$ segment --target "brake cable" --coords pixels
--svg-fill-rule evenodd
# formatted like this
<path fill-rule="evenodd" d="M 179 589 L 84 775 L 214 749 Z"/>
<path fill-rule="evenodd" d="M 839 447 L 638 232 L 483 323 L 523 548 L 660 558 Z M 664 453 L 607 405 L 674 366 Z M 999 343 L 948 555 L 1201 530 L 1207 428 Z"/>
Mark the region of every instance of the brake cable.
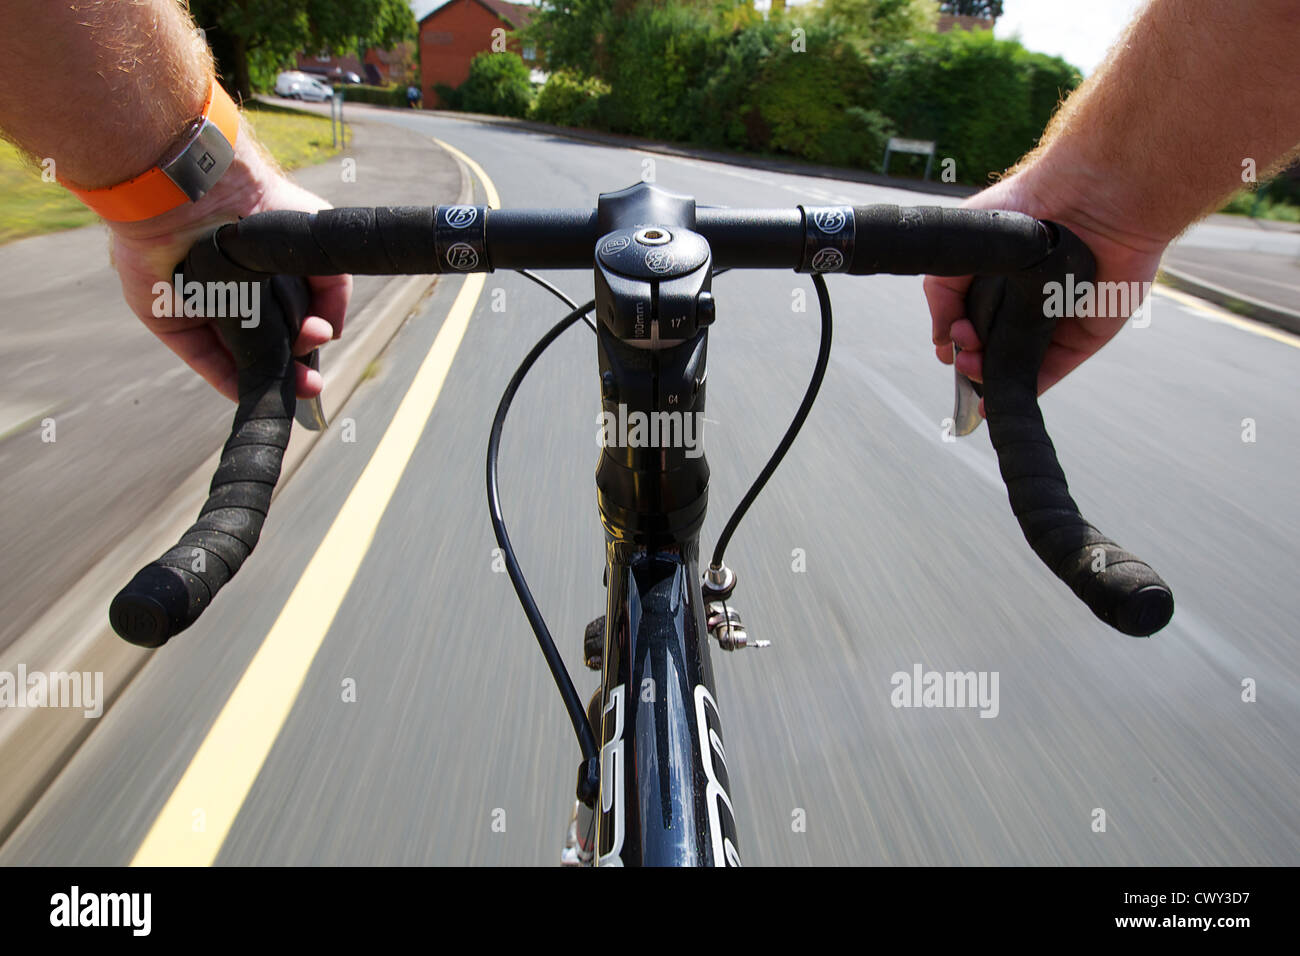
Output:
<path fill-rule="evenodd" d="M 823 277 L 814 272 L 811 277 L 818 296 L 821 313 L 821 329 L 819 349 L 811 380 L 794 418 L 771 457 L 733 512 L 716 544 L 710 564 L 710 572 L 715 592 L 726 598 L 734 587 L 734 575 L 728 572 L 723 563 L 724 552 L 740 522 L 778 466 L 795 439 L 808 415 L 816 398 L 828 364 L 832 335 L 832 317 L 830 299 Z M 730 585 L 722 584 L 725 578 L 730 578 Z"/>
<path fill-rule="evenodd" d="M 581 319 L 594 331 L 596 327 L 587 314 L 595 307 L 595 299 L 579 307 L 555 285 L 527 270 L 516 270 L 569 305 L 572 310 L 554 326 L 529 351 L 505 388 L 493 420 L 488 443 L 486 474 L 489 514 L 509 577 L 556 684 L 577 737 L 583 759 L 579 775 L 579 798 L 586 802 L 595 796 L 592 789 L 598 780 L 599 748 L 578 693 L 523 575 L 506 528 L 500 500 L 498 474 L 500 442 L 506 416 L 521 383 L 542 353 L 567 329 Z M 723 570 L 722 555 L 740 521 L 783 459 L 811 410 L 827 368 L 832 334 L 832 317 L 828 291 L 821 275 L 812 274 L 821 312 L 821 331 L 818 354 L 812 378 L 794 418 L 775 451 L 728 520 L 714 553 L 710 570 Z M 712 278 L 730 270 L 719 269 L 712 274 Z"/>
<path fill-rule="evenodd" d="M 595 307 L 595 299 L 582 306 L 576 307 L 542 337 L 524 359 L 508 383 L 499 403 L 491 428 L 488 445 L 486 477 L 489 510 L 494 532 L 510 578 L 560 693 L 578 739 L 584 763 L 579 775 L 579 794 L 582 799 L 584 780 L 594 785 L 598 771 L 592 764 L 599 761 L 599 748 L 579 696 L 524 578 L 507 533 L 501 507 L 498 484 L 498 455 L 503 425 L 511 403 L 523 379 L 541 354 L 556 338 Z M 595 796 L 592 791 L 584 802 Z"/>
<path fill-rule="evenodd" d="M 527 278 L 548 291 L 565 303 L 572 309 L 578 309 L 577 304 L 553 284 L 530 270 L 520 268 L 517 273 Z M 594 320 L 584 313 L 583 320 L 594 334 L 597 330 Z"/>

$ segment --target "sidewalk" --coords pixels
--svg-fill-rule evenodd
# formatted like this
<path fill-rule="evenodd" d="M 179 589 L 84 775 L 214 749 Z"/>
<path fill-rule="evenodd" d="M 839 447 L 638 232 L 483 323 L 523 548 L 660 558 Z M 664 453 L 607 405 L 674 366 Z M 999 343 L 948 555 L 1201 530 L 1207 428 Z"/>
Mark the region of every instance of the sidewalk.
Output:
<path fill-rule="evenodd" d="M 106 709 L 150 654 L 125 644 L 108 627 L 107 608 L 113 593 L 144 563 L 169 546 L 197 514 L 234 408 L 153 337 L 127 308 L 108 258 L 105 228 L 92 226 L 0 246 L 0 335 L 5 344 L 7 377 L 0 384 L 0 464 L 5 504 L 0 513 L 0 536 L 7 544 L 0 562 L 0 672 L 82 671 L 103 673 L 102 704 Z M 294 174 L 295 180 L 337 205 L 429 205 L 465 201 L 467 183 L 459 163 L 425 137 L 384 123 L 355 122 L 355 143 L 340 156 Z M 14 771 L 0 774 L 0 842 L 28 804 L 97 723 L 73 709 L 0 709 L 0 765 Z M 343 339 L 322 350 L 326 413 L 332 415 L 431 283 L 431 277 L 358 277 Z M 285 481 L 318 434 L 295 428 L 281 476 Z M 355 178 L 343 175 L 343 160 L 355 160 Z M 40 423 L 53 420 L 54 433 Z"/>
<path fill-rule="evenodd" d="M 1167 251 L 1162 263 L 1163 274 L 1170 285 L 1243 315 L 1300 334 L 1300 225 L 1253 220 L 1243 217 L 1215 215 L 1195 227 Z"/>

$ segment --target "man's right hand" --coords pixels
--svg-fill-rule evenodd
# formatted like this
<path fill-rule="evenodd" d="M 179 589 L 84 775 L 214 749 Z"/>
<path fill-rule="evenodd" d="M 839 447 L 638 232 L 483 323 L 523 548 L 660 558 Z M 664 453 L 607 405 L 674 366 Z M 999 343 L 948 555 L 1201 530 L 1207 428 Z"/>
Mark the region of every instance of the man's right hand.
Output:
<path fill-rule="evenodd" d="M 1021 212 L 1068 227 L 1089 246 L 1097 260 L 1097 282 L 1138 283 L 1134 288 L 1145 291 L 1154 277 L 1166 243 L 1129 234 L 1103 221 L 1104 201 L 1093 202 L 1086 208 L 1069 198 L 1068 193 L 1032 166 L 963 202 L 963 207 Z M 954 342 L 960 350 L 955 368 L 977 383 L 982 381 L 982 346 L 972 322 L 966 317 L 965 298 L 973 277 L 925 277 L 924 288 L 932 317 L 932 339 L 940 362 L 954 364 Z M 1058 323 L 1039 376 L 1038 389 L 1040 395 L 1096 352 L 1118 332 L 1130 316 L 1107 313 L 1105 301 L 1098 301 L 1097 314 L 1090 317 L 1062 317 Z"/>

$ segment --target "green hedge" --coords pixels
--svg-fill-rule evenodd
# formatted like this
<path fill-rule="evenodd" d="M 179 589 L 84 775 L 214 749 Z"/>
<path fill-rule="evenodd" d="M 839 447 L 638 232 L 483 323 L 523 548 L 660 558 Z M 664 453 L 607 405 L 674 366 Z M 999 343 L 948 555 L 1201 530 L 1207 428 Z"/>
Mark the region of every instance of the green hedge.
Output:
<path fill-rule="evenodd" d="M 471 62 L 468 79 L 457 88 L 457 108 L 470 112 L 519 117 L 527 116 L 534 95 L 528 68 L 517 53 L 509 52 L 484 52 L 475 55 Z"/>
<path fill-rule="evenodd" d="M 708 146 L 787 155 L 815 162 L 879 170 L 888 137 L 898 135 L 936 141 L 939 158 L 954 158 L 957 181 L 981 185 L 1033 148 L 1061 98 L 1081 82 L 1078 72 L 1061 59 L 1027 51 L 1017 41 L 996 39 L 990 31 L 930 33 L 925 0 L 846 0 L 762 17 L 741 0 L 655 0 L 614 14 L 615 0 L 551 0 L 531 34 L 551 53 L 553 73 L 530 113 L 539 120 Z M 456 91 L 455 108 L 523 116 L 530 93 L 526 69 L 516 55 L 501 53 L 476 56 L 470 79 Z M 897 172 L 922 167 L 901 157 Z"/>
<path fill-rule="evenodd" d="M 608 40 L 611 66 L 606 78 L 612 91 L 601 103 L 601 121 L 612 131 L 678 141 L 691 140 L 700 125 L 709 123 L 711 116 L 697 113 L 691 102 L 702 77 L 710 75 L 722 44 L 718 28 L 697 9 L 674 2 L 661 6 L 640 4 L 619 21 L 618 32 Z"/>
<path fill-rule="evenodd" d="M 334 90 L 343 92 L 345 102 L 356 102 L 379 105 L 404 107 L 408 105 L 406 94 L 406 86 L 398 85 L 385 87 L 365 85 L 337 85 Z"/>
<path fill-rule="evenodd" d="M 1061 59 L 1027 51 L 1017 41 L 996 39 L 989 31 L 958 31 L 928 36 L 893 49 L 876 62 L 878 108 L 895 122 L 903 136 L 936 141 L 938 156 L 955 160 L 958 181 L 986 186 L 991 174 L 1005 170 L 1035 145 L 1061 98 L 1081 82 L 1078 72 Z"/>
<path fill-rule="evenodd" d="M 585 78 L 566 70 L 560 70 L 550 75 L 533 102 L 530 117 L 538 121 L 562 126 L 589 127 L 597 124 L 601 110 L 601 101 L 610 91 L 609 85 L 596 78 Z"/>

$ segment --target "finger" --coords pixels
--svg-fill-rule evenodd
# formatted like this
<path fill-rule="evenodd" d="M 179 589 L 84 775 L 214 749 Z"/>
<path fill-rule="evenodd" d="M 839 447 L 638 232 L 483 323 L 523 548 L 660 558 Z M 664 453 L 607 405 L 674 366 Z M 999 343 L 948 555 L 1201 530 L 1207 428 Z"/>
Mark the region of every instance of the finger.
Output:
<path fill-rule="evenodd" d="M 322 318 L 332 327 L 332 338 L 338 339 L 342 334 L 347 307 L 352 293 L 353 281 L 350 275 L 338 276 L 314 276 L 308 278 L 308 284 L 312 292 L 312 307 L 313 314 Z"/>
<path fill-rule="evenodd" d="M 331 341 L 333 337 L 333 330 L 330 324 L 324 319 L 318 316 L 309 316 L 303 320 L 301 329 L 293 348 L 293 355 L 298 356 L 307 355 L 315 349 Z"/>
<path fill-rule="evenodd" d="M 932 317 L 932 342 L 937 346 L 947 344 L 951 341 L 949 331 L 953 322 L 965 316 L 965 296 L 971 281 L 971 277 L 938 277 L 928 276 L 924 281 L 923 287 Z"/>
<path fill-rule="evenodd" d="M 962 350 L 968 352 L 982 351 L 983 346 L 978 334 L 972 322 L 968 319 L 963 318 L 954 321 L 950 329 L 950 335 L 953 343 Z"/>
<path fill-rule="evenodd" d="M 955 357 L 954 368 L 974 382 L 983 383 L 982 368 L 982 353 L 963 351 Z"/>
<path fill-rule="evenodd" d="M 234 361 L 215 330 L 209 324 L 188 329 L 157 333 L 159 339 L 220 393 L 233 401 L 238 401 L 237 371 Z"/>
<path fill-rule="evenodd" d="M 323 388 L 323 379 L 319 371 L 310 368 L 295 361 L 296 382 L 295 387 L 296 394 L 299 399 L 310 399 L 320 394 Z"/>
<path fill-rule="evenodd" d="M 952 365 L 954 361 L 954 353 L 952 343 L 944 345 L 935 346 L 936 355 L 941 363 L 948 365 Z"/>

